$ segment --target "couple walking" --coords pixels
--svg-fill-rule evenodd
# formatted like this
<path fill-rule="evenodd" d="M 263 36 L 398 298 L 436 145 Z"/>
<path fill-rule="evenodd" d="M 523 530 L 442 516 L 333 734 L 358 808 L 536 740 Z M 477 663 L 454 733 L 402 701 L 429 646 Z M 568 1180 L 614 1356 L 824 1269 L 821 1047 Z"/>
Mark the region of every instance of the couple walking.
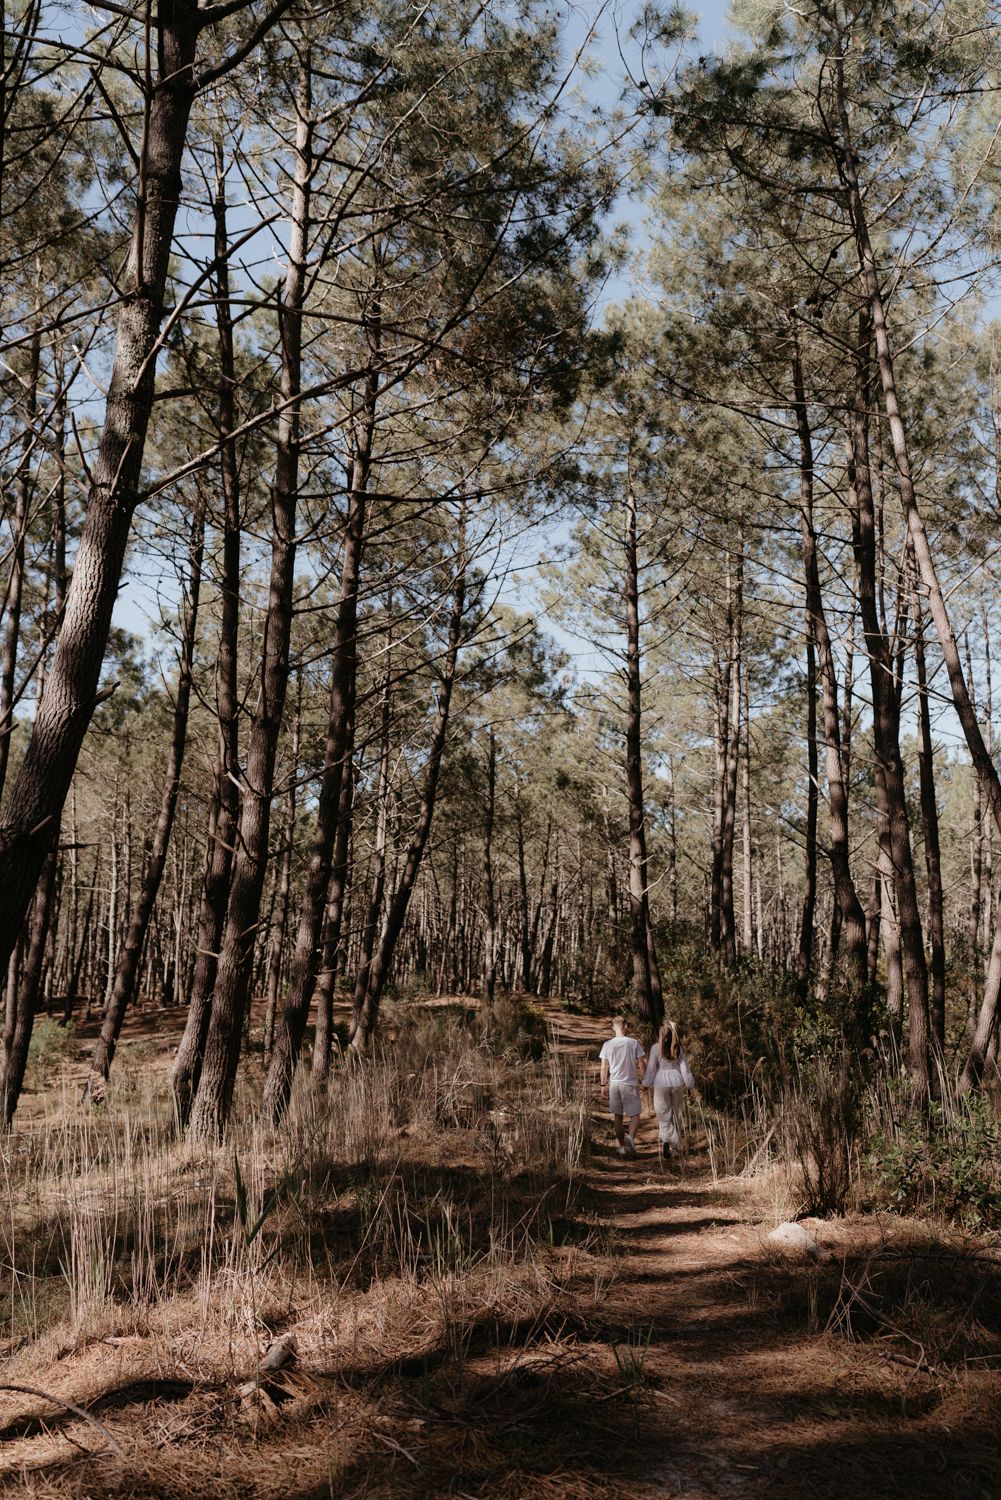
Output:
<path fill-rule="evenodd" d="M 602 1096 L 608 1100 L 620 1157 L 636 1157 L 635 1134 L 641 1114 L 641 1092 L 653 1086 L 654 1106 L 658 1120 L 660 1149 L 665 1157 L 680 1151 L 682 1144 L 682 1112 L 684 1092 L 693 1093 L 695 1085 L 675 1021 L 664 1020 L 657 1041 L 652 1047 L 645 1072 L 642 1067 L 645 1052 L 640 1043 L 626 1034 L 624 1017 L 615 1015 L 612 1020 L 613 1036 L 603 1044 L 600 1054 Z"/>

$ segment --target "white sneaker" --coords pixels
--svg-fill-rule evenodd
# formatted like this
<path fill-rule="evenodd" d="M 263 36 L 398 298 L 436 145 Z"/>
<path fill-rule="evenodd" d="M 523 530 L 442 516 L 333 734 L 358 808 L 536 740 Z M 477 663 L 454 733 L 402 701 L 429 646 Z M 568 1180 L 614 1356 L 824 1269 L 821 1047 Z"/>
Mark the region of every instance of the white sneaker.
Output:
<path fill-rule="evenodd" d="M 617 1149 L 617 1153 L 620 1157 L 624 1158 L 628 1157 L 630 1153 L 628 1151 L 625 1144 Z"/>
<path fill-rule="evenodd" d="M 624 1150 L 624 1154 L 634 1159 L 638 1155 L 635 1144 L 631 1136 L 627 1136 L 625 1141 Z"/>

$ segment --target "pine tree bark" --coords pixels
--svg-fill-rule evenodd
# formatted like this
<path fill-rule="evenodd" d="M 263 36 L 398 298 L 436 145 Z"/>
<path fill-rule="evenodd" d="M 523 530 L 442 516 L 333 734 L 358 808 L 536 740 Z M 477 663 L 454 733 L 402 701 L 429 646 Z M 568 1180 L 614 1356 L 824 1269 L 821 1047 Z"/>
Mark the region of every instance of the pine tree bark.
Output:
<path fill-rule="evenodd" d="M 842 138 L 839 169 L 847 187 L 861 275 L 875 341 L 884 406 L 890 430 L 900 496 L 909 544 L 913 547 L 946 664 L 953 699 L 975 768 L 982 781 L 996 825 L 1001 829 L 1001 782 L 981 736 L 921 515 L 917 505 L 880 284 L 861 191 L 844 88 L 843 62 L 839 55 L 836 65 L 837 99 Z M 900 860 L 903 854 L 898 817 L 894 817 L 898 754 L 887 766 L 894 858 L 897 869 L 901 930 L 908 994 L 911 1065 L 917 1101 L 921 1105 L 930 1093 L 930 1070 L 928 1060 L 927 974 L 919 920 L 915 931 L 916 904 Z"/>
<path fill-rule="evenodd" d="M 38 998 L 55 885 L 58 850 L 58 828 L 54 834 L 50 833 L 50 848 L 45 860 L 28 929 L 28 935 L 13 1033 L 10 1043 L 6 1048 L 0 1084 L 4 1128 L 10 1130 L 23 1083 Z"/>
<path fill-rule="evenodd" d="M 496 768 L 496 741 L 492 727 L 488 733 L 487 780 L 487 792 L 484 814 L 483 870 L 484 892 L 484 917 L 481 996 L 485 1002 L 492 1005 L 494 999 L 497 930 L 497 916 L 492 858 L 492 846 L 495 812 Z"/>
<path fill-rule="evenodd" d="M 931 1040 L 939 1059 L 944 1059 L 945 1037 L 945 999 L 946 959 L 944 943 L 944 905 L 938 820 L 935 790 L 932 740 L 925 658 L 924 631 L 921 602 L 916 580 L 912 577 L 912 603 L 915 659 L 918 695 L 918 747 L 921 807 L 929 898 L 929 930 L 932 952 Z"/>
<path fill-rule="evenodd" d="M 186 609 L 171 741 L 164 778 L 160 811 L 151 847 L 149 861 L 125 940 L 119 952 L 112 993 L 92 1059 L 86 1094 L 90 1098 L 98 1080 L 107 1080 L 126 1010 L 132 999 L 151 917 L 163 876 L 173 826 L 185 749 L 193 669 L 204 541 L 204 512 L 200 507 L 193 518 Z"/>
<path fill-rule="evenodd" d="M 24 431 L 15 482 L 15 508 L 11 523 L 13 543 L 11 569 L 7 587 L 6 608 L 7 619 L 2 666 L 0 670 L 0 797 L 6 780 L 10 744 L 14 723 L 13 719 L 16 666 L 24 585 L 25 561 L 25 546 L 31 495 L 31 455 L 35 445 L 33 426 L 37 405 L 37 391 L 40 362 L 40 336 L 36 333 L 32 339 L 24 409 Z"/>
<path fill-rule="evenodd" d="M 354 782 L 353 760 L 355 715 L 353 710 L 349 720 L 339 803 L 337 832 L 334 847 L 331 881 L 328 893 L 324 929 L 324 946 L 322 963 L 316 986 L 316 1023 L 312 1075 L 315 1082 L 323 1083 L 329 1075 L 333 1030 L 333 993 L 338 971 L 338 965 L 345 946 L 342 942 L 343 916 L 347 899 Z M 352 683 L 351 698 L 354 703 L 355 691 Z"/>
<path fill-rule="evenodd" d="M 859 333 L 855 357 L 855 390 L 852 441 L 852 528 L 859 589 L 859 604 L 870 667 L 880 861 L 884 876 L 892 876 L 896 901 L 896 926 L 891 922 L 885 885 L 882 898 L 884 938 L 891 929 L 899 939 L 907 999 L 910 1066 L 916 1104 L 921 1108 L 930 1096 L 931 1085 L 926 961 L 914 874 L 904 774 L 899 743 L 899 683 L 877 607 L 876 528 L 869 455 L 869 359 L 870 317 L 864 307 L 859 314 Z"/>
<path fill-rule="evenodd" d="M 741 669 L 743 613 L 743 538 L 741 534 L 736 573 L 736 586 L 732 606 L 727 607 L 730 624 L 728 651 L 729 673 L 731 680 L 731 706 L 728 712 L 729 726 L 721 829 L 720 936 L 723 961 L 727 966 L 735 963 L 737 954 L 733 878 L 733 859 L 740 734 Z"/>
<path fill-rule="evenodd" d="M 985 982 L 983 999 L 977 1018 L 968 1053 L 958 1085 L 958 1093 L 962 1096 L 979 1085 L 983 1077 L 991 1046 L 997 1036 L 999 994 L 1001 994 L 1001 909 L 996 915 L 993 942 Z"/>
<path fill-rule="evenodd" d="M 385 897 L 389 806 L 390 710 L 391 668 L 388 662 L 381 697 L 380 756 L 376 792 L 377 820 L 373 867 L 369 901 L 362 933 L 350 1028 L 352 1037 L 357 1032 L 365 1002 L 372 959 Z"/>
<path fill-rule="evenodd" d="M 311 61 L 308 48 L 299 55 L 296 101 L 296 144 L 289 258 L 280 315 L 282 361 L 281 382 L 282 412 L 279 423 L 272 501 L 272 540 L 270 586 L 260 673 L 259 697 L 249 735 L 246 772 L 230 896 L 200 1077 L 188 1128 L 195 1139 L 218 1139 L 226 1128 L 234 1090 L 245 1012 L 248 1003 L 267 862 L 274 768 L 287 688 L 296 542 L 295 532 L 298 495 L 302 326 L 312 174 L 312 138 Z"/>
<path fill-rule="evenodd" d="M 218 425 L 223 517 L 220 629 L 216 669 L 218 742 L 198 915 L 195 963 L 185 1028 L 171 1070 L 171 1085 L 180 1122 L 186 1124 L 198 1084 L 210 1017 L 210 1008 L 227 905 L 240 802 L 238 654 L 240 613 L 241 494 L 238 452 L 232 434 L 237 426 L 235 349 L 228 263 L 229 252 L 225 163 L 220 140 L 214 146 L 216 177 L 213 204 L 216 275 L 216 321 L 219 356 Z"/>
<path fill-rule="evenodd" d="M 649 929 L 642 773 L 641 690 L 641 664 L 638 585 L 637 521 L 635 495 L 627 487 L 625 538 L 627 716 L 626 721 L 626 778 L 629 822 L 629 891 L 634 984 L 638 1014 L 642 1022 L 651 1027 L 658 1025 L 663 1017 L 663 1004 L 657 1009 L 651 973 L 652 934 Z"/>
<path fill-rule="evenodd" d="M 289 1098 L 319 968 L 321 930 L 327 901 L 345 765 L 348 728 L 353 716 L 356 677 L 358 596 L 365 531 L 366 506 L 379 394 L 378 353 L 381 341 L 380 311 L 377 303 L 365 326 L 372 361 L 366 381 L 352 460 L 347 522 L 331 676 L 330 705 L 323 776 L 317 810 L 317 819 L 291 967 L 289 985 L 264 1090 L 264 1111 L 277 1122 L 283 1115 Z"/>
<path fill-rule="evenodd" d="M 157 16 L 156 73 L 144 111 L 144 134 L 131 253 L 122 281 L 116 352 L 86 515 L 45 696 L 36 716 L 24 761 L 0 822 L 0 972 L 6 967 L 59 821 L 85 733 L 98 700 L 98 685 L 139 487 L 146 435 L 153 402 L 156 358 L 174 226 L 182 189 L 181 170 L 191 104 L 198 84 L 214 80 L 247 54 L 289 4 L 281 0 L 229 58 L 196 80 L 194 68 L 200 32 L 229 7 L 202 10 L 190 0 L 176 0 Z"/>
<path fill-rule="evenodd" d="M 816 700 L 816 656 L 808 604 L 806 636 L 807 664 L 807 761 L 808 781 L 804 889 L 797 958 L 797 996 L 801 1005 L 807 998 L 813 956 L 817 879 L 817 836 L 819 793 L 819 767 Z"/>
<path fill-rule="evenodd" d="M 296 784 L 298 775 L 301 716 L 302 677 L 300 672 L 297 676 L 296 708 L 292 734 L 290 775 L 285 798 L 285 814 L 282 832 L 281 861 L 273 932 L 271 936 L 271 954 L 268 972 L 263 1045 L 264 1062 L 266 1067 L 271 1063 L 277 1002 L 288 917 L 291 881 L 291 863 L 296 811 Z"/>
<path fill-rule="evenodd" d="M 731 604 L 730 558 L 727 552 L 727 605 L 725 627 L 726 651 L 721 654 L 715 618 L 711 624 L 714 703 L 714 758 L 712 852 L 710 879 L 709 944 L 713 953 L 720 952 L 722 929 L 722 875 L 726 777 L 728 758 L 730 680 L 732 667 L 731 644 L 732 625 Z"/>
<path fill-rule="evenodd" d="M 750 763 L 750 748 L 749 669 L 745 669 L 742 699 L 743 727 L 741 750 L 743 917 L 743 942 L 744 956 L 749 959 L 753 956 L 755 948 L 755 931 L 753 910 Z M 677 921 L 677 890 L 674 821 L 675 817 L 673 759 L 669 754 L 669 809 L 670 875 L 672 922 Z"/>
<path fill-rule="evenodd" d="M 858 1020 L 864 1020 L 866 980 L 866 920 L 851 876 L 848 836 L 848 800 L 843 777 L 836 669 L 822 598 L 813 511 L 814 464 L 811 433 L 800 352 L 796 348 L 793 358 L 794 408 L 800 445 L 800 513 L 807 595 L 808 625 L 817 649 L 824 718 L 830 830 L 830 858 L 837 905 L 847 952 L 846 979 Z"/>

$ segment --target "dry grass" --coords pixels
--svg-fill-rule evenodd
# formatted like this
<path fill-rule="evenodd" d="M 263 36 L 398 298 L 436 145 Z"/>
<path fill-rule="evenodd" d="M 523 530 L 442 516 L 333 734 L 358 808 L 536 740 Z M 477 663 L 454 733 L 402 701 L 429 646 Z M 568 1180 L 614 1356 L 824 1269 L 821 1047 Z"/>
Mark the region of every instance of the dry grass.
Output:
<path fill-rule="evenodd" d="M 302 1485 L 321 1483 L 330 1495 L 349 1495 L 371 1467 L 392 1483 L 386 1494 L 408 1494 L 407 1470 L 423 1495 L 435 1462 L 444 1474 L 461 1448 L 463 1473 L 499 1475 L 491 1493 L 503 1494 L 512 1451 L 510 1432 L 495 1419 L 498 1398 L 510 1414 L 544 1364 L 548 1389 L 568 1356 L 560 1336 L 579 1327 L 580 1287 L 600 1288 L 607 1280 L 602 1234 L 588 1210 L 585 1181 L 589 1136 L 582 1068 L 540 1047 L 538 1018 L 528 1014 L 522 1030 L 510 1005 L 490 1015 L 400 1013 L 392 1023 L 393 1043 L 363 1063 L 344 1063 L 323 1095 L 300 1075 L 287 1122 L 277 1134 L 261 1124 L 252 1069 L 241 1082 L 231 1138 L 223 1148 L 193 1147 L 177 1136 L 162 1071 L 142 1047 L 127 1056 L 102 1107 L 82 1115 L 67 1079 L 8 1141 L 2 1160 L 5 1209 L 0 1226 L 3 1372 L 7 1384 L 32 1384 L 89 1407 L 129 1453 L 127 1463 L 93 1456 L 100 1438 L 71 1415 L 19 1393 L 0 1398 L 5 1443 L 0 1470 L 30 1493 L 73 1493 L 84 1461 L 92 1493 L 217 1495 L 223 1470 L 234 1494 L 290 1493 L 288 1474 L 269 1478 L 268 1448 L 287 1460 L 299 1441 Z M 292 1331 L 299 1347 L 295 1369 L 270 1377 L 254 1401 L 234 1398 L 277 1333 Z M 582 1370 L 560 1387 L 562 1401 L 589 1376 Z M 406 1423 L 424 1422 L 415 1438 Z"/>
<path fill-rule="evenodd" d="M 111 1455 L 92 1426 L 37 1398 L 0 1392 L 0 1489 L 39 1497 L 290 1500 L 525 1500 L 605 1500 L 847 1494 L 966 1497 L 993 1493 L 1001 1386 L 997 1265 L 989 1243 L 924 1220 L 857 1213 L 816 1227 L 835 1255 L 828 1265 L 788 1263 L 768 1249 L 767 1228 L 802 1202 L 803 1176 L 761 1100 L 733 1120 L 717 1110 L 689 1111 L 689 1153 L 670 1176 L 659 1169 L 652 1118 L 642 1121 L 640 1161 L 620 1163 L 589 1091 L 587 1052 L 596 1053 L 597 1022 L 578 1020 L 572 1060 L 545 1047 L 538 1016 L 503 1002 L 496 1015 L 403 1008 L 390 1020 L 396 1040 L 362 1067 L 344 1067 L 323 1097 L 299 1080 L 288 1124 L 275 1135 L 258 1120 L 259 1067 L 242 1078 L 232 1139 L 223 1150 L 193 1149 L 177 1139 L 155 1045 L 131 1051 L 102 1110 L 81 1117 L 72 1089 L 53 1087 L 33 1098 L 30 1124 L 6 1143 L 0 1285 L 5 1383 L 33 1385 L 89 1408 L 127 1455 Z M 274 1373 L 259 1371 L 263 1351 L 290 1333 L 299 1345 L 295 1364 Z"/>

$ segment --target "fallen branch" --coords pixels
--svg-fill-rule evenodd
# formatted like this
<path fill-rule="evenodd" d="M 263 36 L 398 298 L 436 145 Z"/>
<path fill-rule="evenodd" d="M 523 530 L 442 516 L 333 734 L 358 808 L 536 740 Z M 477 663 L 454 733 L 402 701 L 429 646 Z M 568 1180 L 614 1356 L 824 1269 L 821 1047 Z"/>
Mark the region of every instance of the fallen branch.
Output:
<path fill-rule="evenodd" d="M 124 1460 L 127 1456 L 104 1424 L 83 1408 L 62 1398 L 35 1388 L 11 1384 L 0 1384 L 0 1391 L 8 1391 L 28 1394 L 62 1407 L 86 1421 L 102 1434 L 114 1452 Z"/>
<path fill-rule="evenodd" d="M 890 1351 L 881 1350 L 880 1353 L 883 1358 L 908 1367 L 916 1371 L 924 1369 L 930 1376 L 937 1377 L 937 1371 L 927 1361 L 923 1356 L 916 1360 L 904 1355 Z"/>
<path fill-rule="evenodd" d="M 777 1121 L 769 1130 L 764 1140 L 750 1161 L 745 1165 L 740 1174 L 742 1177 L 750 1175 L 759 1158 L 766 1149 L 771 1141 L 777 1127 Z"/>

